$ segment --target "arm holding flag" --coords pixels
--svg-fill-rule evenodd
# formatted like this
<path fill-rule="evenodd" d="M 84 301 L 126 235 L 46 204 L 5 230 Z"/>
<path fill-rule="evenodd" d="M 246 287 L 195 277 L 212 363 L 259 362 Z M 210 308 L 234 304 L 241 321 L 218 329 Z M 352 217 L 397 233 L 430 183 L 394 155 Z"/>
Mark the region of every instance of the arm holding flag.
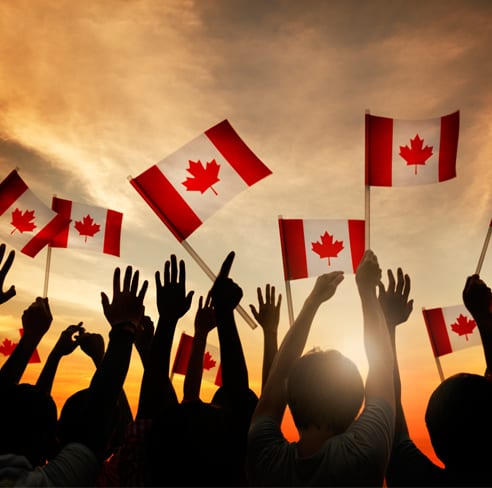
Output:
<path fill-rule="evenodd" d="M 482 342 L 486 363 L 486 368 L 485 377 L 492 378 L 492 291 L 483 280 L 482 281 L 477 273 L 467 278 L 462 294 L 464 303 L 469 312 L 471 313 L 477 324 Z"/>
<path fill-rule="evenodd" d="M 22 316 L 22 323 L 24 332 L 17 346 L 2 367 L 0 371 L 0 381 L 15 384 L 19 382 L 32 355 L 42 338 L 49 329 L 53 319 L 48 302 L 48 298 L 37 297 L 35 301 L 25 310 Z"/>
<path fill-rule="evenodd" d="M 208 333 L 216 327 L 215 313 L 211 303 L 211 296 L 209 292 L 204 303 L 202 295 L 199 299 L 199 306 L 195 318 L 194 326 L 195 330 L 188 364 L 184 382 L 184 389 L 183 402 L 200 400 L 200 389 L 203 372 L 203 363 Z"/>

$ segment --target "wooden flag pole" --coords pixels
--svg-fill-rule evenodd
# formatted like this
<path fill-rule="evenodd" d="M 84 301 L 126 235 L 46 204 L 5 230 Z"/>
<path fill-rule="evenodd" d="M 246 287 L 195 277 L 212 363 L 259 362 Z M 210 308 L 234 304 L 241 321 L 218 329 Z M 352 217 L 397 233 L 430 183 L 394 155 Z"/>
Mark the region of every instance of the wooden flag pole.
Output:
<path fill-rule="evenodd" d="M 181 243 L 185 249 L 212 281 L 215 281 L 216 276 L 191 246 L 186 240 L 182 240 Z M 236 309 L 238 312 L 253 330 L 257 327 L 256 323 L 238 303 Z"/>
<path fill-rule="evenodd" d="M 287 304 L 289 321 L 290 326 L 292 326 L 294 321 L 294 315 L 291 290 L 290 284 L 290 280 L 285 280 L 286 296 L 287 300 Z"/>
<path fill-rule="evenodd" d="M 482 267 L 486 252 L 487 251 L 492 232 L 492 218 L 490 222 L 490 223 L 482 249 L 475 273 L 476 274 L 480 274 L 481 268 Z"/>
<path fill-rule="evenodd" d="M 45 270 L 44 286 L 43 289 L 43 295 L 41 295 L 45 298 L 47 297 L 48 289 L 49 277 L 51 258 L 51 247 L 49 244 L 47 247 L 46 261 Z"/>
<path fill-rule="evenodd" d="M 370 198 L 369 171 L 368 164 L 367 147 L 369 142 L 368 123 L 365 119 L 365 122 L 365 181 L 365 250 L 370 249 Z M 365 113 L 366 115 L 370 114 L 370 110 L 366 108 Z"/>
<path fill-rule="evenodd" d="M 442 368 L 439 357 L 438 356 L 434 356 L 437 368 L 441 383 L 445 380 Z"/>

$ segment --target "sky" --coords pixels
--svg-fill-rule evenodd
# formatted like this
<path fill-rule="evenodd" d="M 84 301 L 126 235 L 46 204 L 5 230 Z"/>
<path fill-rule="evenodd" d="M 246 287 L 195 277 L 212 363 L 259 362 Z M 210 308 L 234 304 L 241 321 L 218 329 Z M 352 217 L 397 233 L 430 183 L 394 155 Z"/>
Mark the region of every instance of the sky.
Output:
<path fill-rule="evenodd" d="M 129 180 L 225 118 L 273 174 L 236 196 L 186 240 L 215 273 L 230 250 L 237 252 L 230 276 L 243 288 L 242 308 L 257 303 L 256 289 L 270 283 L 283 295 L 279 340 L 289 327 L 277 218 L 364 219 L 364 113 L 409 120 L 433 118 L 461 110 L 456 178 L 439 184 L 370 189 L 371 245 L 384 271 L 400 266 L 412 279 L 413 314 L 397 331 L 397 348 L 402 378 L 404 406 L 412 435 L 420 448 L 432 456 L 424 421 L 425 406 L 440 379 L 420 309 L 460 304 L 465 278 L 475 272 L 492 213 L 492 107 L 490 47 L 492 43 L 492 5 L 488 0 L 364 1 L 227 0 L 21 1 L 0 1 L 0 180 L 16 167 L 29 188 L 48 206 L 54 196 L 123 212 L 121 257 L 69 249 L 53 249 L 48 268 L 46 248 L 33 259 L 18 252 L 6 283 L 16 285 L 17 295 L 0 309 L 0 329 L 18 328 L 23 310 L 42 292 L 48 270 L 48 295 L 54 321 L 38 350 L 44 359 L 66 326 L 82 321 L 87 330 L 107 335 L 109 329 L 101 310 L 100 291 L 111 291 L 113 268 L 133 265 L 150 283 L 145 310 L 156 320 L 154 274 L 173 253 L 186 262 L 188 289 L 196 291 L 191 310 L 177 325 L 173 355 L 181 332 L 193 333 L 193 320 L 199 296 L 206 294 L 212 282 L 130 184 Z M 319 309 L 306 347 L 337 348 L 353 359 L 365 377 L 367 366 L 362 343 L 362 316 L 353 274 L 347 274 L 334 297 Z M 53 391 L 57 404 L 90 382 L 93 371 L 90 361 L 79 349 L 61 361 Z M 251 388 L 260 393 L 263 339 L 260 327 L 253 329 L 237 314 L 237 322 L 247 362 Z M 445 377 L 460 371 L 483 372 L 485 365 L 481 347 L 473 347 L 440 358 Z M 125 386 L 131 405 L 136 406 L 142 369 L 134 353 Z M 293 309 L 297 314 L 316 278 L 291 281 Z M 489 251 L 483 263 L 480 277 L 492 284 L 492 255 Z M 23 381 L 35 381 L 42 365 L 29 365 Z M 214 385 L 203 383 L 203 400 L 210 399 Z M 172 378 L 179 397 L 182 393 L 182 376 Z M 285 425 L 286 432 L 293 438 L 292 425 Z M 218 344 L 215 330 L 208 341 Z"/>

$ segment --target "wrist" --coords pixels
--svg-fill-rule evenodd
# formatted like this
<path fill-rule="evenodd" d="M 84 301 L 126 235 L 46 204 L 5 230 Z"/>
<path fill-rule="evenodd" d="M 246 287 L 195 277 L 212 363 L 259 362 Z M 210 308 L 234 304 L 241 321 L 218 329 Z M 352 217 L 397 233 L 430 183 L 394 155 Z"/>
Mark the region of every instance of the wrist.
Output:
<path fill-rule="evenodd" d="M 129 320 L 122 320 L 120 321 L 116 321 L 111 323 L 112 330 L 123 330 L 129 332 L 133 334 L 135 333 L 138 327 L 138 324 L 135 324 L 133 321 Z"/>

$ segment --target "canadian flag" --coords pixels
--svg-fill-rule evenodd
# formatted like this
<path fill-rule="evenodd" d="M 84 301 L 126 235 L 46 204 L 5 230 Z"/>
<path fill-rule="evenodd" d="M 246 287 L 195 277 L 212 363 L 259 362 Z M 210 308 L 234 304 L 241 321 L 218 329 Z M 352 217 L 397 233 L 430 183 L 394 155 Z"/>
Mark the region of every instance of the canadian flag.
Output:
<path fill-rule="evenodd" d="M 220 357 L 219 349 L 215 346 L 207 343 L 203 361 L 203 373 L 202 378 L 215 384 L 220 387 L 222 384 Z M 181 335 L 177 350 L 172 369 L 172 374 L 177 374 L 186 375 L 189 360 L 193 341 L 193 337 L 183 332 Z"/>
<path fill-rule="evenodd" d="M 11 329 L 7 330 L 0 330 L 0 355 L 8 357 L 12 354 L 24 332 L 24 329 Z M 29 363 L 40 363 L 41 361 L 39 354 L 37 349 L 35 349 L 28 362 Z"/>
<path fill-rule="evenodd" d="M 451 114 L 437 118 L 421 120 L 400 120 L 366 114 L 365 120 L 366 132 L 366 149 L 365 153 L 366 165 L 366 185 L 375 186 L 397 186 L 425 184 L 446 181 L 456 176 L 456 163 L 459 128 L 459 110 Z"/>
<path fill-rule="evenodd" d="M 285 279 L 290 280 L 320 275 L 335 270 L 351 273 L 355 272 L 362 258 L 365 247 L 365 225 L 364 220 L 347 220 L 299 219 L 288 219 L 278 218 Z"/>
<path fill-rule="evenodd" d="M 131 180 L 129 181 L 179 241 L 184 240 L 208 218 L 239 192 L 272 173 L 244 143 L 227 120 L 224 120 Z"/>
<path fill-rule="evenodd" d="M 52 204 L 52 209 L 71 220 L 70 224 L 51 241 L 51 247 L 74 248 L 80 248 L 117 256 L 120 256 L 120 241 L 123 213 L 101 207 L 91 206 L 55 197 L 53 197 Z"/>
<path fill-rule="evenodd" d="M 69 223 L 69 219 L 53 211 L 39 200 L 31 191 L 15 169 L 0 184 L 0 233 L 4 236 L 4 240 L 10 245 L 28 256 L 33 257 L 46 245 Z"/>
<path fill-rule="evenodd" d="M 428 309 L 422 309 L 423 315 L 435 357 L 441 356 L 461 349 L 482 344 L 480 334 L 476 323 L 471 314 L 464 305 L 456 305 L 447 307 Z"/>

